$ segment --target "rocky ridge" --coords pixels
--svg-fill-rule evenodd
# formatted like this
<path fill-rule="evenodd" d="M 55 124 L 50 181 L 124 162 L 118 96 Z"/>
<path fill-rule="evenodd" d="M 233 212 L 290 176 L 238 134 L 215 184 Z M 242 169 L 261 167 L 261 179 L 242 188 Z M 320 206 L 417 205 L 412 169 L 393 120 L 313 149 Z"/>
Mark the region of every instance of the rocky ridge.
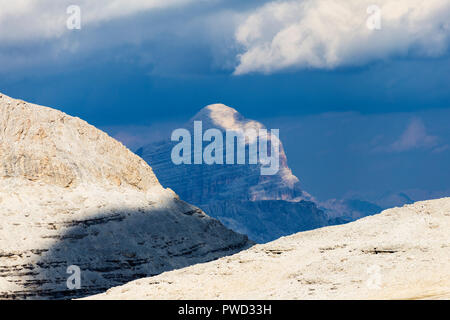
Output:
<path fill-rule="evenodd" d="M 139 280 L 109 290 L 90 299 L 360 299 L 450 299 L 450 204 L 450 198 L 443 198 L 386 210 L 379 214 L 344 225 L 328 227 L 300 233 L 262 245 L 258 245 L 229 257 L 225 257 L 215 261 L 165 273 L 158 276 Z"/>

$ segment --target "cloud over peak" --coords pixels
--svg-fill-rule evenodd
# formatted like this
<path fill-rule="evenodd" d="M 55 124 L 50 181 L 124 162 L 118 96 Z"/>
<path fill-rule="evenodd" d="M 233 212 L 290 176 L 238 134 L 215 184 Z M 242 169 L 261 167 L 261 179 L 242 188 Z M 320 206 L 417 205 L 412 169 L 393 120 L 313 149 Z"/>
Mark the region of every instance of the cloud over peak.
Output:
<path fill-rule="evenodd" d="M 435 136 L 429 135 L 424 124 L 420 118 L 413 118 L 407 127 L 398 140 L 393 143 L 389 148 L 392 151 L 400 152 L 414 149 L 427 148 L 431 148 L 436 146 L 438 138 Z"/>
<path fill-rule="evenodd" d="M 375 147 L 374 151 L 378 152 L 399 153 L 417 150 L 428 150 L 434 153 L 440 153 L 446 151 L 450 148 L 441 137 L 430 134 L 421 118 L 413 117 L 409 122 L 405 129 L 398 138 L 393 141 L 392 143 Z"/>
<path fill-rule="evenodd" d="M 356 66 L 396 56 L 403 56 L 411 54 L 419 56 L 434 57 L 444 54 L 447 50 L 450 39 L 450 24 L 448 20 L 450 13 L 450 2 L 446 0 L 378 0 L 375 9 L 379 9 L 381 29 L 368 28 L 368 19 L 373 19 L 376 10 L 368 10 L 374 1 L 364 0 L 294 0 L 270 2 L 250 13 L 236 31 L 236 41 L 243 47 L 243 53 L 238 56 L 239 62 L 234 74 L 243 74 L 253 72 L 271 73 L 288 68 L 315 68 L 330 69 L 342 66 Z"/>

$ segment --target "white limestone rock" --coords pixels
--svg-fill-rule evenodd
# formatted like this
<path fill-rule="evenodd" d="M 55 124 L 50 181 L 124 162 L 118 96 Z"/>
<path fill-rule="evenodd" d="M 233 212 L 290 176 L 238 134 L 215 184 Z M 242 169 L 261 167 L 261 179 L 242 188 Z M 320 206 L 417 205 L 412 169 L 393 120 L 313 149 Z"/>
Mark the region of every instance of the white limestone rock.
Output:
<path fill-rule="evenodd" d="M 225 257 L 215 261 L 161 274 L 155 277 L 140 279 L 122 286 L 110 289 L 106 292 L 88 299 L 450 299 L 450 198 L 426 201 L 387 210 L 377 215 L 372 216 L 344 225 L 303 232 L 262 245 L 258 245 L 229 257 Z"/>

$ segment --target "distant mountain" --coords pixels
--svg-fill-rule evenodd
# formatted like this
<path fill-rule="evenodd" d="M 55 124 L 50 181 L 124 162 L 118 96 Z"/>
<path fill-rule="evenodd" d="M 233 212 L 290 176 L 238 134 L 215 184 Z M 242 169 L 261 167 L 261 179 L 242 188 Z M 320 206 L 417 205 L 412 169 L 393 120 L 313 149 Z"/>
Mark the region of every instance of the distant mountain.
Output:
<path fill-rule="evenodd" d="M 332 225 L 346 223 L 371 215 L 376 214 L 386 209 L 396 207 L 401 207 L 405 205 L 415 203 L 406 192 L 386 192 L 380 195 L 353 194 L 351 198 L 337 199 L 330 199 L 319 203 L 318 207 L 326 213 L 328 217 L 328 223 Z M 435 197 L 429 196 L 428 199 L 439 198 L 438 196 Z M 423 197 L 416 200 L 423 200 L 427 198 Z"/>
<path fill-rule="evenodd" d="M 210 215 L 218 219 L 228 227 L 239 233 L 246 234 L 252 239 L 262 243 L 298 232 L 298 230 L 309 230 L 319 228 L 327 224 L 327 220 L 323 212 L 317 208 L 316 204 L 310 201 L 261 200 L 255 200 L 251 201 L 243 200 L 217 200 L 201 205 L 201 208 Z"/>
<path fill-rule="evenodd" d="M 261 175 L 261 163 L 253 164 L 217 164 L 185 164 L 175 165 L 170 158 L 173 147 L 178 143 L 168 140 L 150 144 L 138 149 L 137 153 L 143 157 L 152 167 L 163 186 L 171 188 L 184 199 L 198 206 L 213 217 L 217 218 L 228 227 L 236 231 L 245 233 L 253 240 L 260 242 L 267 242 L 288 234 L 320 227 L 326 225 L 327 221 L 326 215 L 318 209 L 312 197 L 302 189 L 298 178 L 294 176 L 287 164 L 287 159 L 281 142 L 277 140 L 280 146 L 280 164 L 279 171 L 274 175 Z M 203 132 L 214 127 L 222 132 L 252 129 L 257 130 L 266 128 L 257 121 L 246 119 L 234 109 L 221 104 L 215 104 L 204 108 L 188 122 L 183 126 L 193 135 L 193 121 L 202 121 Z M 255 142 L 248 141 L 246 145 L 247 156 L 250 149 L 250 145 Z M 272 144 L 277 137 L 269 134 L 268 139 Z"/>
<path fill-rule="evenodd" d="M 376 204 L 370 202 L 357 199 L 346 199 L 342 200 L 332 199 L 327 201 L 319 203 L 319 208 L 325 211 L 328 218 L 327 225 L 337 225 L 347 223 L 361 218 L 379 213 L 384 209 Z"/>
<path fill-rule="evenodd" d="M 17 298 L 72 298 L 96 293 L 137 278 L 154 275 L 170 270 L 216 259 L 223 256 L 235 253 L 252 245 L 246 236 L 231 231 L 199 209 L 181 200 L 173 191 L 162 188 L 150 166 L 118 142 L 86 122 L 50 108 L 35 105 L 0 94 L 0 299 Z M 80 289 L 68 287 L 67 280 L 77 267 L 80 271 Z"/>
<path fill-rule="evenodd" d="M 400 192 L 396 193 L 386 193 L 376 198 L 374 201 L 382 207 L 384 208 L 399 207 L 400 207 L 406 204 L 410 204 L 414 203 L 414 200 L 409 197 L 405 192 Z"/>

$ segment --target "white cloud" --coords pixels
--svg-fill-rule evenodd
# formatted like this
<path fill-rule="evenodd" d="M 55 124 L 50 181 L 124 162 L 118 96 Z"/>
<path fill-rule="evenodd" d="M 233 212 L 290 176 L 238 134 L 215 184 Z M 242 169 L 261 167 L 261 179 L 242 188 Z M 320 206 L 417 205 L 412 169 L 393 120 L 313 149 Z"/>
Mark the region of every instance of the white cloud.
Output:
<path fill-rule="evenodd" d="M 0 73 L 45 63 L 73 59 L 73 54 L 88 54 L 95 50 L 104 50 L 119 46 L 125 47 L 147 41 L 160 51 L 167 50 L 173 55 L 175 48 L 180 51 L 201 44 L 204 52 L 210 49 L 214 67 L 227 70 L 235 68 L 235 74 L 254 72 L 270 73 L 289 68 L 322 68 L 329 69 L 341 66 L 362 65 L 372 61 L 411 54 L 421 56 L 439 56 L 447 52 L 450 36 L 450 2 L 446 0 L 316 0 L 247 1 L 243 2 L 225 0 L 6 0 L 0 0 Z M 382 10 L 382 30 L 369 30 L 366 26 L 368 6 L 376 3 Z M 81 31 L 67 30 L 66 23 L 69 16 L 66 11 L 69 5 L 78 5 L 81 9 Z M 241 52 L 239 63 L 236 68 L 236 52 Z M 154 53 L 152 49 L 148 54 L 153 57 Z M 140 23 L 133 23 L 134 18 Z"/>
<path fill-rule="evenodd" d="M 399 138 L 398 140 L 391 144 L 388 148 L 389 151 L 400 152 L 416 149 L 427 148 L 425 149 L 436 147 L 438 144 L 438 137 L 434 136 L 428 134 L 425 126 L 421 119 L 417 118 L 413 118 L 406 129 Z M 440 145 L 437 149 L 443 148 Z"/>
<path fill-rule="evenodd" d="M 293 0 L 271 2 L 253 11 L 237 29 L 235 37 L 237 42 L 243 47 L 243 53 L 238 56 L 239 64 L 235 70 L 235 74 L 243 74 L 253 72 L 271 73 L 285 68 L 319 68 L 330 69 L 335 67 L 360 65 L 381 59 L 412 54 L 419 56 L 434 57 L 446 53 L 450 40 L 450 0 L 339 0 Z M 381 30 L 371 30 L 366 25 L 368 17 L 367 8 L 375 3 L 381 10 Z"/>
<path fill-rule="evenodd" d="M 39 69 L 39 72 L 59 72 L 93 59 L 97 60 L 106 59 L 113 61 L 122 59 L 120 48 L 126 48 L 131 53 L 128 59 L 144 63 L 148 56 L 155 60 L 153 56 L 165 50 L 163 46 L 173 39 L 177 31 L 186 29 L 185 12 L 194 11 L 213 0 L 60 0 L 0 0 L 0 75 L 13 79 L 21 77 L 23 72 L 29 74 L 31 69 Z M 66 24 L 71 15 L 66 11 L 70 5 L 78 5 L 81 10 L 81 30 L 69 30 Z M 140 46 L 147 41 L 156 50 L 143 50 Z"/>
<path fill-rule="evenodd" d="M 157 9 L 164 9 L 183 5 L 194 2 L 194 0 L 85 0 L 60 0 L 56 1 L 52 0 L 0 0 L 0 39 L 2 45 L 9 44 L 15 44 L 32 40 L 50 39 L 59 37 L 68 31 L 66 26 L 66 22 L 69 16 L 66 10 L 71 5 L 78 5 L 81 9 L 82 27 L 132 15 L 140 12 Z"/>

